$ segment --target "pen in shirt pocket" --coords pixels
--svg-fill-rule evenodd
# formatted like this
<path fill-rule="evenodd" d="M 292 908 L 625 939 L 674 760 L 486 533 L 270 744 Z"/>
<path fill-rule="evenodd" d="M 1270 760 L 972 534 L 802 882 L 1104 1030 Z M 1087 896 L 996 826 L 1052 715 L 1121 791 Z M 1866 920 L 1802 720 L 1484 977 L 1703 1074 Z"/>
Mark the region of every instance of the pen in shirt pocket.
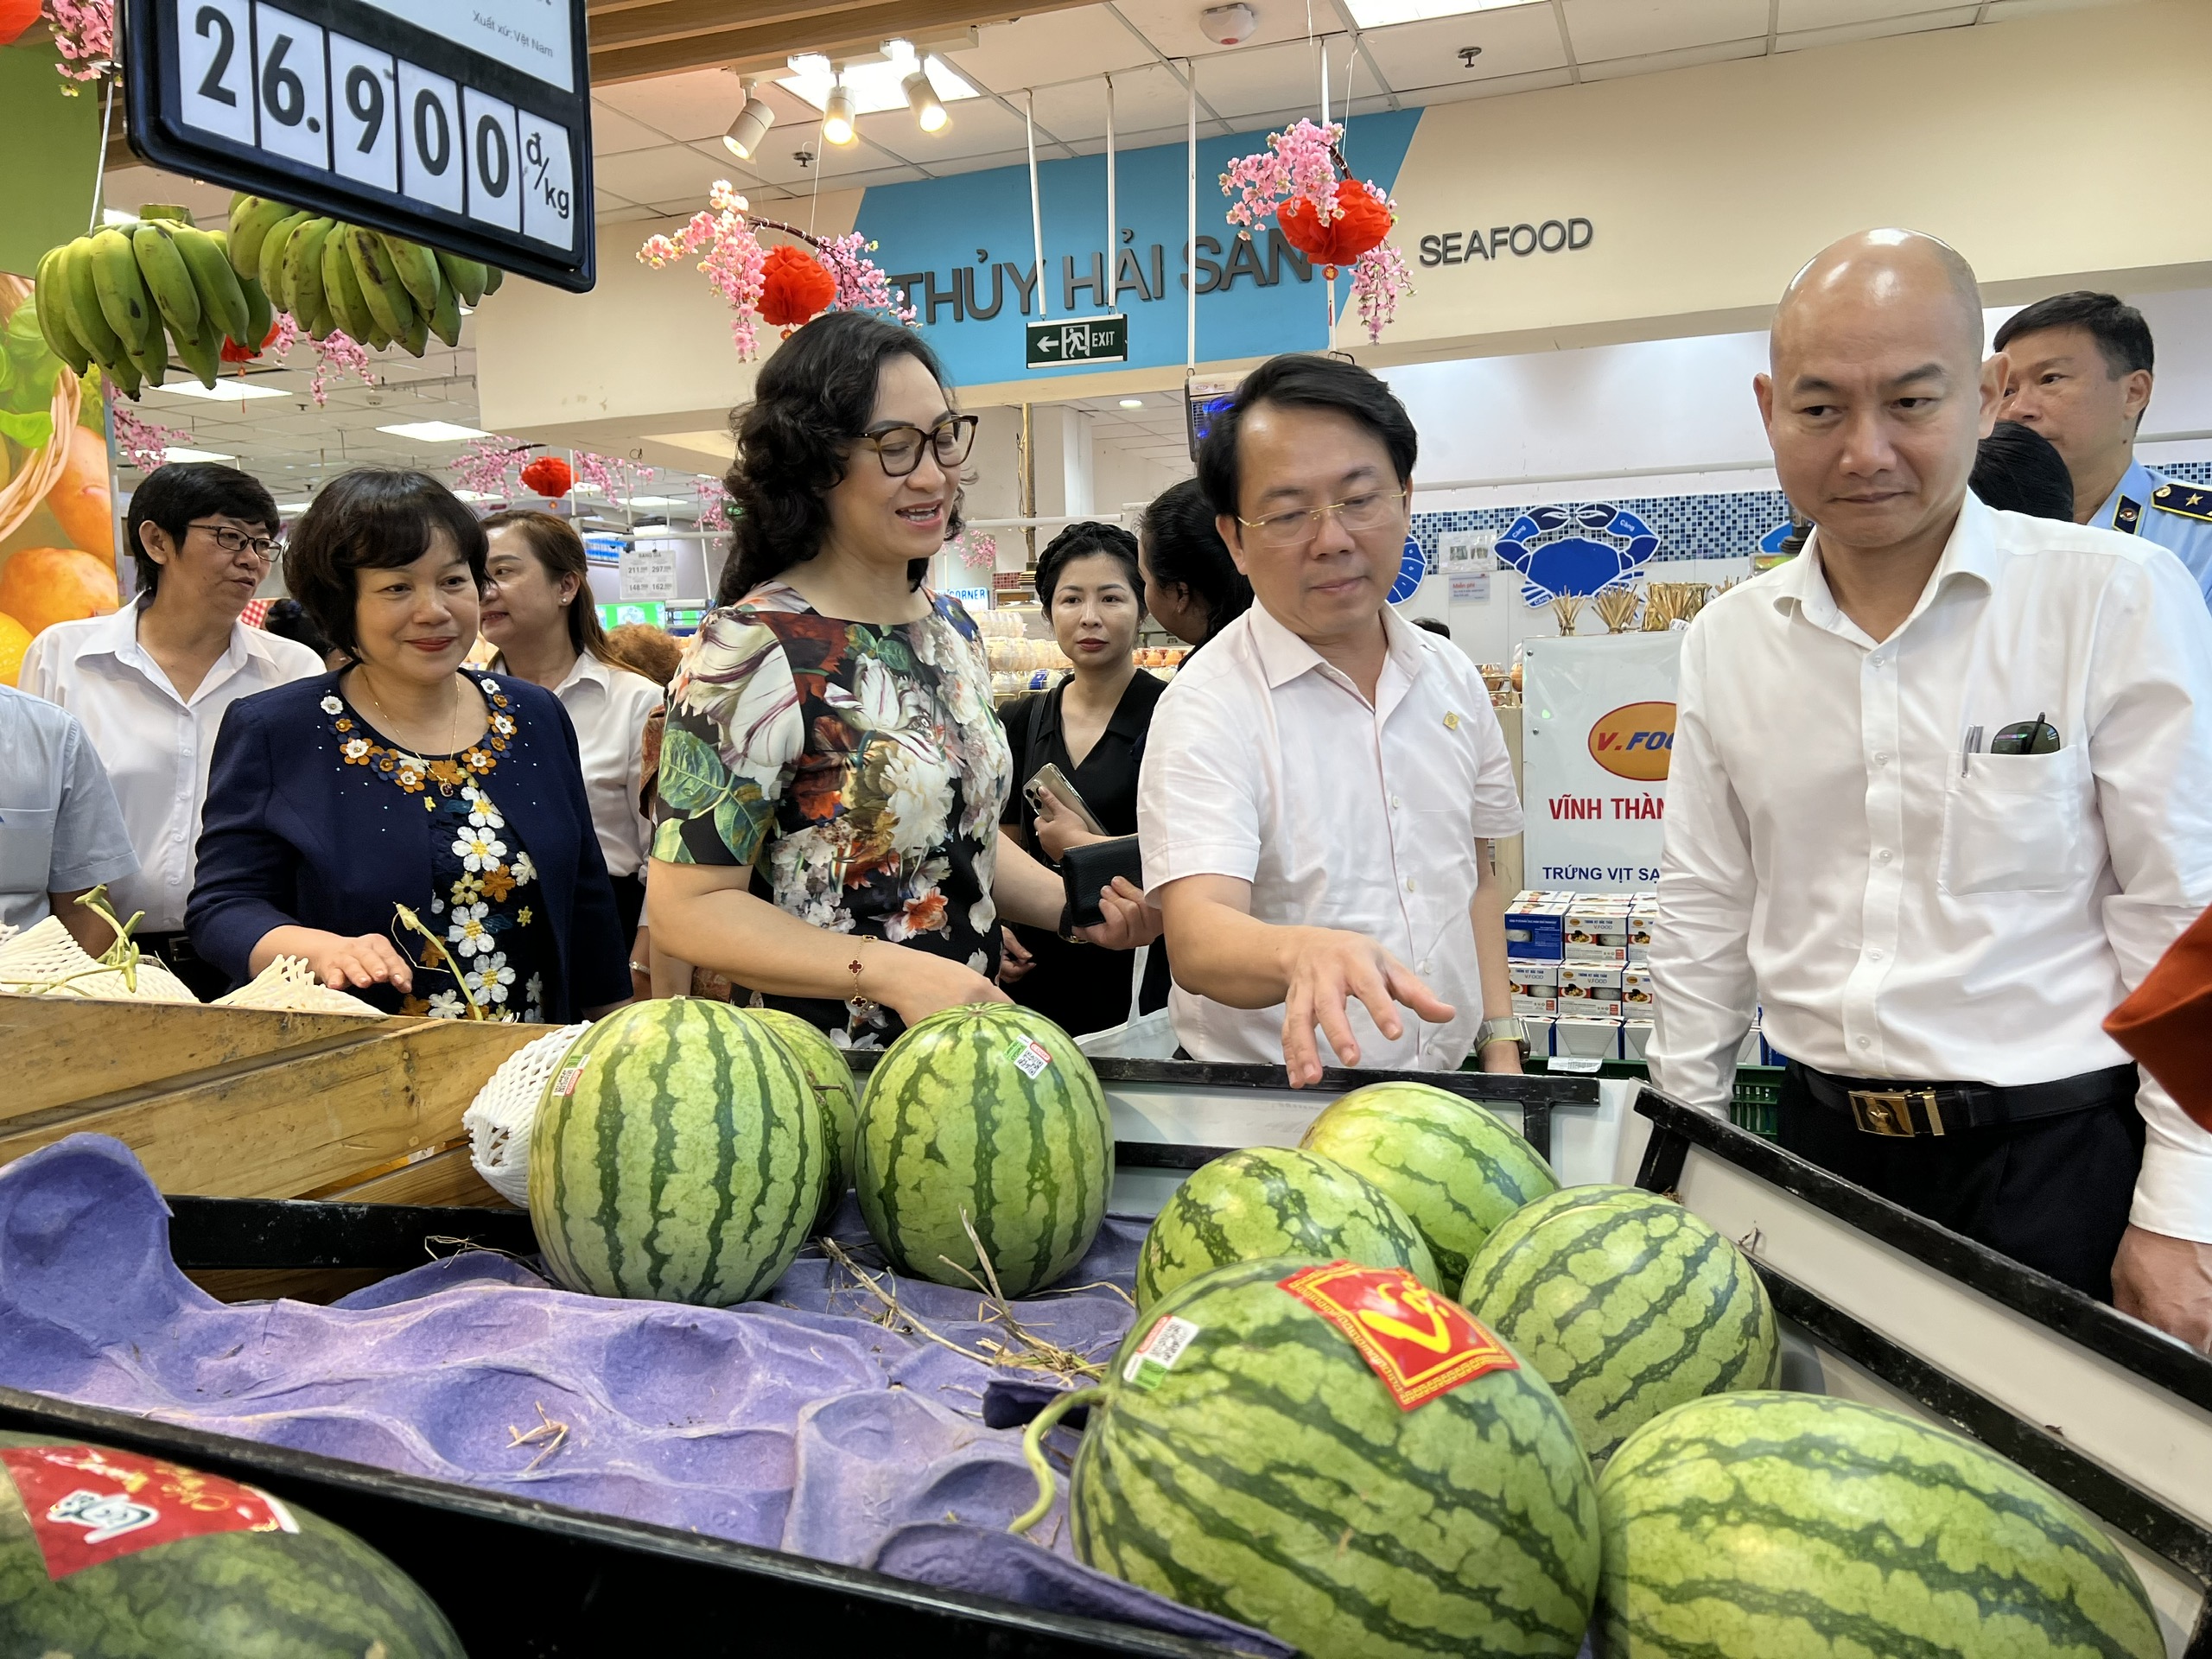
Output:
<path fill-rule="evenodd" d="M 1962 741 L 1961 754 L 1961 777 L 1966 777 L 1968 772 L 1969 756 L 1980 751 L 1984 728 L 1977 723 L 1968 728 Z"/>

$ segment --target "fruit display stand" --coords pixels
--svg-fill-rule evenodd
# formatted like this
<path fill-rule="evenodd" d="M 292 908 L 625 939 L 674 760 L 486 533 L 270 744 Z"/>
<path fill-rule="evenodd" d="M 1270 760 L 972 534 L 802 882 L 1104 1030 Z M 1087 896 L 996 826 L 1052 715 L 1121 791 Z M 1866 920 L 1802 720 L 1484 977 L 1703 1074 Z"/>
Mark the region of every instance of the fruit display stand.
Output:
<path fill-rule="evenodd" d="M 1763 1138 L 1645 1088 L 1635 1109 L 1653 1126 L 1636 1184 L 1675 1196 L 1749 1254 L 1782 1315 L 1796 1327 L 1783 1383 L 1927 1415 L 1980 1440 L 2082 1505 L 2112 1532 L 2149 1591 L 2176 1659 L 2212 1659 L 2212 1360 L 2109 1306 L 1822 1171 Z"/>
<path fill-rule="evenodd" d="M 342 1198 L 359 1204 L 499 1205 L 471 1166 L 461 1115 L 501 1062 L 542 1030 L 512 1025 L 0 995 L 0 1041 L 10 1055 L 9 1087 L 0 1092 L 0 1165 L 80 1130 L 110 1135 L 130 1147 L 164 1192 L 231 1197 Z M 274 1294 L 337 1294 L 365 1282 L 359 1271 L 324 1281 L 207 1275 L 201 1284 L 225 1300 Z"/>
<path fill-rule="evenodd" d="M 593 1656 L 635 1650 L 640 1637 L 702 1655 L 754 1651 L 762 1629 L 835 1630 L 842 1646 L 871 1642 L 898 1654 L 1218 1656 L 1224 1649 L 1154 1631 L 933 1588 L 871 1572 L 431 1480 L 1 1388 L 0 1429 L 79 1438 L 159 1456 L 269 1490 L 346 1528 L 389 1557 L 443 1606 L 472 1655 Z M 202 1195 L 170 1196 L 170 1253 L 187 1271 L 280 1276 L 304 1271 L 380 1278 L 468 1243 L 524 1255 L 537 1247 L 527 1215 L 486 1207 Z M 1188 1173 L 1228 1147 L 1294 1143 L 1310 1119 L 1339 1093 L 1395 1073 L 1330 1072 L 1317 1088 L 1292 1091 L 1280 1068 L 1138 1060 L 1096 1061 L 1113 1114 L 1117 1143 L 1115 1211 L 1147 1214 Z M 189 1058 L 205 1073 L 295 1072 L 303 1061 L 357 1046 L 363 1021 L 334 1021 L 353 1037 L 297 1023 L 210 1041 Z M 1501 1078 L 1467 1074 L 1434 1080 L 1497 1111 L 1545 1150 L 1562 1109 L 1594 1112 L 1599 1093 L 1591 1079 Z M 457 1044 L 436 1053 L 440 1039 L 409 1021 L 384 1021 L 385 1038 L 414 1039 L 418 1079 L 443 1061 L 454 1076 L 424 1092 L 457 1115 L 496 1061 Z M 113 1118 L 73 1112 L 12 1148 L 7 1156 L 83 1128 L 118 1133 Z M 162 1169 L 158 1141 L 133 1143 L 167 1192 L 181 1190 Z M 111 1098 L 149 1065 L 124 1065 L 104 1081 Z M 212 1167 L 182 1165 L 213 1181 Z"/>

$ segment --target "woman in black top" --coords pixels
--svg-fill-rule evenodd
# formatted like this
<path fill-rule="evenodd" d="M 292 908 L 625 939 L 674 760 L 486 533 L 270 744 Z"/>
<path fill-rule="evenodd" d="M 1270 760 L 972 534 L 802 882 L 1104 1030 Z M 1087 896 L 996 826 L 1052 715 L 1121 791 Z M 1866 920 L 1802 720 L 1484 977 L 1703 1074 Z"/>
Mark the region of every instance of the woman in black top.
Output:
<path fill-rule="evenodd" d="M 1135 538 L 1124 530 L 1096 523 L 1078 523 L 1057 535 L 1040 557 L 1035 580 L 1038 596 L 1074 670 L 1051 690 L 1019 699 L 1002 711 L 1016 783 L 1001 821 L 1025 851 L 1053 861 L 1073 842 L 1093 839 L 1071 812 L 1050 811 L 1041 820 L 1021 788 L 1048 761 L 1058 768 L 1109 836 L 1135 833 L 1138 770 L 1149 721 L 1166 684 L 1135 665 L 1133 651 L 1143 607 Z M 1065 942 L 1044 929 L 1014 927 L 1015 945 L 1031 959 L 1028 968 L 1001 976 L 1012 996 L 1077 1035 L 1120 1024 L 1128 1013 L 1133 955 Z"/>

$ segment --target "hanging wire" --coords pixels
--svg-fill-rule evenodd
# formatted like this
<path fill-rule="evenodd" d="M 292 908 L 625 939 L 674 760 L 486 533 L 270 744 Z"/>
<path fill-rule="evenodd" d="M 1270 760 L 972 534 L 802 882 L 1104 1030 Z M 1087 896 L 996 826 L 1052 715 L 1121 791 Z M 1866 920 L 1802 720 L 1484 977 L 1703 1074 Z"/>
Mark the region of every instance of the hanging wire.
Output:
<path fill-rule="evenodd" d="M 96 232 L 100 227 L 104 194 L 105 163 L 110 140 L 115 87 L 114 73 L 111 70 L 107 79 L 99 154 L 96 162 L 92 204 L 88 221 L 88 233 Z"/>
<path fill-rule="evenodd" d="M 1109 314 L 1115 310 L 1117 286 L 1119 242 L 1116 186 L 1116 167 L 1115 93 L 1111 73 L 1104 76 L 1106 94 L 1105 161 L 1107 229 L 1104 310 Z"/>
<path fill-rule="evenodd" d="M 1033 115 L 1033 89 L 1025 91 L 1025 118 L 1036 289 L 1039 320 L 1050 319 L 1046 274 L 1043 257 L 1041 233 L 1041 214 Z"/>
<path fill-rule="evenodd" d="M 1196 360 L 1198 281 L 1197 277 L 1198 111 L 1197 72 L 1195 60 L 1184 60 L 1187 94 L 1187 171 L 1186 312 L 1186 373 L 1194 372 Z"/>

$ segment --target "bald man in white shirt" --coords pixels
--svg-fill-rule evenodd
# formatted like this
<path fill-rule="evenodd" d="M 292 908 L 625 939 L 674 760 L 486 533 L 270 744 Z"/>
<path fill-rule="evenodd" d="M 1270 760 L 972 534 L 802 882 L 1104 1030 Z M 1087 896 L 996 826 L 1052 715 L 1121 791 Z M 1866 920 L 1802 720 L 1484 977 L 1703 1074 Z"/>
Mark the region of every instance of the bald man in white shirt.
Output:
<path fill-rule="evenodd" d="M 1839 241 L 1798 273 L 1774 320 L 1770 371 L 1754 383 L 1784 492 L 1817 530 L 1800 556 L 1708 606 L 1686 639 L 1652 968 L 1658 996 L 1651 1070 L 1660 1089 L 1700 1106 L 1726 1102 L 1733 1054 L 1756 999 L 1770 1039 L 1792 1059 L 1778 1113 L 1781 1144 L 1816 1163 L 2202 1347 L 2212 1346 L 2212 1138 L 2133 1065 L 2100 1024 L 2212 898 L 2212 631 L 2192 579 L 2168 550 L 2114 531 L 1991 511 L 1967 492 L 1977 442 L 1993 425 L 2008 367 L 2002 353 L 1983 362 L 1981 306 L 1972 270 L 1943 243 L 1909 232 L 1872 231 Z"/>

